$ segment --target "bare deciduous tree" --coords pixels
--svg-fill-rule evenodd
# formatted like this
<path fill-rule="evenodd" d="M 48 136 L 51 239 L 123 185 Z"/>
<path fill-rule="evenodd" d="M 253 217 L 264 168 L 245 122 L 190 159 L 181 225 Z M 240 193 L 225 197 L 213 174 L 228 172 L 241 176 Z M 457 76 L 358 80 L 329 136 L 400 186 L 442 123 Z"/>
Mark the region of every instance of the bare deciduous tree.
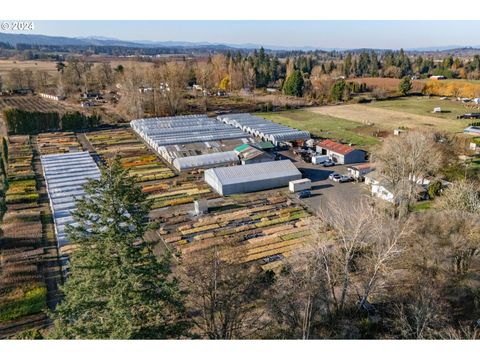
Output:
<path fill-rule="evenodd" d="M 377 165 L 377 170 L 381 175 L 384 180 L 392 189 L 394 195 L 395 201 L 401 215 L 406 213 L 409 207 L 415 202 L 417 194 L 417 182 L 430 175 L 435 175 L 442 165 L 443 158 L 439 145 L 435 142 L 433 133 L 421 131 L 409 131 L 405 136 L 399 137 L 394 136 L 387 138 L 380 149 L 374 153 L 374 160 Z"/>
<path fill-rule="evenodd" d="M 181 281 L 187 292 L 187 307 L 190 312 L 191 318 L 196 327 L 193 331 L 204 337 L 211 339 L 230 339 L 249 338 L 253 336 L 264 327 L 264 312 L 257 303 L 262 294 L 269 285 L 258 271 L 248 265 L 230 263 L 223 260 L 219 249 L 215 247 L 202 253 L 195 253 L 195 259 L 191 258 L 185 261 L 180 272 Z"/>
<path fill-rule="evenodd" d="M 449 210 L 455 210 L 473 213 L 480 214 L 480 191 L 479 187 L 476 183 L 467 181 L 457 181 L 450 185 L 443 193 L 439 201 L 439 208 Z"/>

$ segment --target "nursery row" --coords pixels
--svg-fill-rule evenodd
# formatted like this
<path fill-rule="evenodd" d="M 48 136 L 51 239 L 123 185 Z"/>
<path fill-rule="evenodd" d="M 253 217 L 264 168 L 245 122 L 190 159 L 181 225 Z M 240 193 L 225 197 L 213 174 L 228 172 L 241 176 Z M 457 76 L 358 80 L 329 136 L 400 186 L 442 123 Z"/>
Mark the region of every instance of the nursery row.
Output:
<path fill-rule="evenodd" d="M 119 156 L 121 162 L 124 167 L 129 169 L 131 175 L 137 176 L 144 191 L 149 194 L 149 198 L 154 200 L 153 208 L 155 209 L 178 205 L 191 203 L 195 200 L 201 197 L 212 197 L 216 196 L 211 191 L 209 187 L 202 181 L 200 176 L 188 175 L 178 176 L 167 166 L 143 143 L 138 139 L 133 130 L 129 128 L 123 129 L 106 130 L 88 133 L 87 138 L 98 154 L 105 160 L 111 159 L 115 156 Z"/>
<path fill-rule="evenodd" d="M 44 250 L 42 246 L 42 231 L 41 212 L 38 203 L 38 194 L 33 165 L 33 151 L 30 136 L 13 136 L 8 139 L 7 162 L 6 170 L 7 174 L 6 190 L 5 194 L 6 212 L 3 217 L 2 228 L 3 235 L 0 244 L 0 265 L 1 269 L 0 288 L 0 322 L 16 320 L 24 316 L 41 312 L 46 306 L 46 290 L 41 269 Z"/>
<path fill-rule="evenodd" d="M 273 264 L 278 265 L 282 259 L 288 256 L 291 252 L 299 249 L 309 240 L 311 235 L 308 226 L 310 215 L 303 207 L 291 203 L 284 195 L 267 196 L 263 194 L 257 194 L 227 200 L 211 209 L 209 213 L 199 218 L 195 218 L 187 213 L 165 215 L 163 226 L 159 229 L 159 234 L 165 243 L 172 245 L 185 257 L 192 256 L 198 251 L 204 250 L 214 246 L 220 246 L 221 255 L 225 260 L 242 263 L 259 261 L 265 267 L 271 268 Z"/>
<path fill-rule="evenodd" d="M 54 132 L 52 133 L 43 133 L 38 135 L 37 140 L 39 151 L 42 155 L 54 154 L 59 153 L 65 153 L 73 151 L 78 151 L 82 149 L 77 139 L 76 135 L 72 132 Z"/>

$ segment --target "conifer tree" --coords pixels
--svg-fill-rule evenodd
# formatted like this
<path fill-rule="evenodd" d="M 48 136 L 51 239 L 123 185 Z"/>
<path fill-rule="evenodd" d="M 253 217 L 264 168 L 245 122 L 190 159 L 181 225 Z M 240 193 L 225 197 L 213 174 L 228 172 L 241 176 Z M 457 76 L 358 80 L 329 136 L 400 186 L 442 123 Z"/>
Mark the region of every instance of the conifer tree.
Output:
<path fill-rule="evenodd" d="M 147 218 L 151 205 L 134 177 L 130 177 L 117 158 L 107 167 L 101 169 L 101 176 L 99 180 L 90 180 L 85 186 L 86 196 L 77 202 L 77 209 L 71 214 L 79 225 L 66 228 L 68 239 L 74 246 L 70 259 L 70 271 L 65 283 L 61 288 L 64 298 L 51 315 L 55 325 L 53 337 L 60 338 L 93 339 L 178 338 L 185 334 L 188 325 L 181 319 L 183 311 L 183 294 L 179 292 L 176 280 L 171 278 L 170 265 L 167 256 L 158 261 L 147 243 L 142 240 L 148 226 Z"/>

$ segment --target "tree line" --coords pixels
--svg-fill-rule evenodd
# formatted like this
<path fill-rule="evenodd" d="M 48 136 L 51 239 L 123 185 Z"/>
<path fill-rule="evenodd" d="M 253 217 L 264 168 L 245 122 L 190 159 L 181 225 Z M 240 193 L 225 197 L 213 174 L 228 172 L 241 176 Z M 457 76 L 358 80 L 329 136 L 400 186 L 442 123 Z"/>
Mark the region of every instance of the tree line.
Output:
<path fill-rule="evenodd" d="M 60 114 L 57 112 L 48 112 L 28 111 L 15 108 L 6 108 L 3 112 L 8 134 L 14 135 L 19 134 L 34 134 L 47 131 L 56 130 L 70 130 L 91 128 L 99 125 L 101 118 L 97 115 L 88 115 L 78 112 L 71 112 Z"/>

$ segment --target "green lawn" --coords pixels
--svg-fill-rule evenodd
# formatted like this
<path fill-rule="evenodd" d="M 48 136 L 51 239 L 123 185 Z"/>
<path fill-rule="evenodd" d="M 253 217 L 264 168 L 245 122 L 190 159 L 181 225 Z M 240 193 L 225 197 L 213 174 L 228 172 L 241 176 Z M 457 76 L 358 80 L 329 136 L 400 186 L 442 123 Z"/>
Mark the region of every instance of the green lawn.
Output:
<path fill-rule="evenodd" d="M 434 201 L 432 200 L 425 200 L 427 201 L 422 201 L 417 203 L 413 206 L 413 210 L 414 212 L 418 212 L 425 211 L 431 209 L 434 203 Z"/>
<path fill-rule="evenodd" d="M 458 121 L 463 123 L 466 127 L 473 120 L 458 120 L 455 118 L 459 115 L 475 111 L 458 101 L 448 100 L 442 100 L 438 97 L 433 97 L 429 98 L 425 97 L 416 97 L 404 97 L 392 100 L 379 101 L 373 102 L 367 105 L 379 108 L 404 112 L 413 114 L 429 116 Z M 439 107 L 442 109 L 442 113 L 431 113 L 435 107 Z"/>
<path fill-rule="evenodd" d="M 255 114 L 281 124 L 289 126 L 297 129 L 309 131 L 313 136 L 333 139 L 339 141 L 361 146 L 365 146 L 378 144 L 379 140 L 373 136 L 362 134 L 361 129 L 365 130 L 365 126 L 353 121 L 343 119 L 315 113 L 307 110 L 293 110 L 291 111 L 286 111 L 270 113 L 261 113 Z"/>

